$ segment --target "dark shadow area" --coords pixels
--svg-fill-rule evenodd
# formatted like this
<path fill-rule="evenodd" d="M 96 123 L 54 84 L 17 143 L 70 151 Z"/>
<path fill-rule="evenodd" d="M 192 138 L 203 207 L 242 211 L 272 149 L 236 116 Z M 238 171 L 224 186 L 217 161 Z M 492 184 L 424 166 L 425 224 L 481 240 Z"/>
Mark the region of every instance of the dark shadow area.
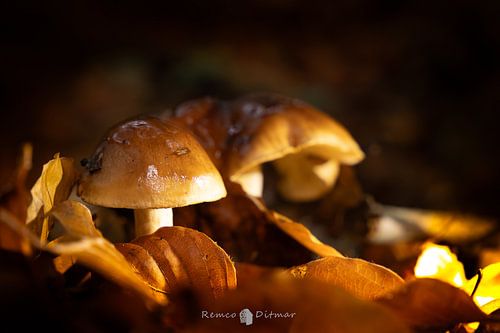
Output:
<path fill-rule="evenodd" d="M 0 181 L 8 178 L 21 142 L 30 141 L 34 144 L 34 180 L 44 162 L 57 152 L 80 159 L 88 155 L 109 126 L 135 114 L 172 108 L 186 99 L 209 95 L 228 99 L 253 91 L 273 91 L 303 99 L 329 113 L 347 127 L 368 156 L 356 169 L 362 187 L 380 201 L 388 204 L 460 211 L 495 217 L 500 215 L 498 200 L 500 160 L 497 150 L 497 130 L 499 115 L 498 27 L 499 1 L 444 1 L 431 3 L 387 1 L 346 1 L 342 3 L 327 1 L 255 1 L 251 3 L 220 1 L 162 3 L 80 1 L 18 2 L 1 5 L 0 106 L 2 117 L 0 124 Z"/>

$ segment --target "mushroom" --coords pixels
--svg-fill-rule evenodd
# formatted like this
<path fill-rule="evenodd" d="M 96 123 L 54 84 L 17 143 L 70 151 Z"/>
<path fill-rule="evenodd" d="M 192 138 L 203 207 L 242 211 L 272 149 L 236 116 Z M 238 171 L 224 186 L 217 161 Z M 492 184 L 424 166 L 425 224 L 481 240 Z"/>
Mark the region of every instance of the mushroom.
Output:
<path fill-rule="evenodd" d="M 277 186 L 279 191 L 284 198 L 293 201 L 311 201 L 319 198 L 332 188 L 336 181 L 341 164 L 354 165 L 364 158 L 364 154 L 346 129 L 330 117 L 302 101 L 274 94 L 265 94 L 261 93 L 245 96 L 234 101 L 220 101 L 210 98 L 204 98 L 186 102 L 177 107 L 174 113 L 174 119 L 191 129 L 200 140 L 224 176 L 234 182 L 239 183 L 248 194 L 258 197 L 262 197 L 264 178 L 261 168 L 263 163 L 273 163 L 280 176 Z"/>
<path fill-rule="evenodd" d="M 145 117 L 140 119 L 128 120 L 113 127 L 99 145 L 90 159 L 82 161 L 86 169 L 79 182 L 78 195 L 89 204 L 115 208 L 128 208 L 134 210 L 136 237 L 149 234 L 164 226 L 173 226 L 172 208 L 213 201 L 226 196 L 226 191 L 221 176 L 201 145 L 187 129 L 171 121 L 165 121 L 152 117 Z"/>
<path fill-rule="evenodd" d="M 248 194 L 262 197 L 263 179 L 261 168 L 263 163 L 272 162 L 280 176 L 277 186 L 281 196 L 291 201 L 311 201 L 319 198 L 332 188 L 338 175 L 340 164 L 354 165 L 364 158 L 364 154 L 346 129 L 327 115 L 302 101 L 272 94 L 255 94 L 244 97 L 233 102 L 232 107 L 234 113 L 239 115 L 237 124 L 233 124 L 233 128 L 239 128 L 226 155 L 226 170 L 230 180 L 239 183 Z"/>

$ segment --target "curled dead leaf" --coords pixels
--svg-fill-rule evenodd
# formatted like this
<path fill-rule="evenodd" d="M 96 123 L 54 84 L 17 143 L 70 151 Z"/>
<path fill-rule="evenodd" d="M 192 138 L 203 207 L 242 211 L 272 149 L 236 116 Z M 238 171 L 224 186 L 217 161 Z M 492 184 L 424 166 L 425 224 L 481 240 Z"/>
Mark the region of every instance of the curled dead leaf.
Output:
<path fill-rule="evenodd" d="M 223 249 L 221 248 L 206 235 L 193 229 L 175 226 L 162 228 L 150 235 L 140 237 L 134 240 L 131 245 L 118 244 L 117 248 L 124 254 L 127 259 L 151 285 L 155 286 L 169 293 L 186 288 L 191 288 L 200 295 L 213 299 L 221 296 L 229 289 L 236 287 L 236 273 L 233 263 Z"/>
<path fill-rule="evenodd" d="M 161 291 L 167 290 L 167 283 L 163 274 L 156 262 L 143 247 L 132 243 L 121 243 L 115 245 L 115 246 L 135 269 L 139 274 L 142 277 L 153 287 Z"/>
<path fill-rule="evenodd" d="M 374 299 L 395 290 L 404 284 L 404 280 L 392 271 L 382 266 L 367 262 L 361 259 L 334 257 L 326 257 L 308 263 L 304 265 L 291 268 L 286 272 L 297 278 L 305 278 L 318 280 L 341 287 L 359 298 L 370 300 Z"/>
<path fill-rule="evenodd" d="M 259 199 L 249 197 L 259 209 L 261 209 L 266 215 L 269 223 L 273 224 L 286 234 L 312 252 L 322 257 L 336 256 L 337 257 L 344 257 L 341 253 L 334 248 L 322 242 L 313 235 L 307 227 L 300 223 L 296 222 L 277 212 L 267 209 Z"/>
<path fill-rule="evenodd" d="M 475 305 L 471 297 L 462 290 L 442 281 L 436 279 L 422 278 L 407 283 L 400 288 L 377 299 L 378 302 L 393 311 L 397 316 L 405 321 L 412 327 L 422 329 L 444 329 L 449 328 L 457 324 L 484 320 L 487 316 Z"/>

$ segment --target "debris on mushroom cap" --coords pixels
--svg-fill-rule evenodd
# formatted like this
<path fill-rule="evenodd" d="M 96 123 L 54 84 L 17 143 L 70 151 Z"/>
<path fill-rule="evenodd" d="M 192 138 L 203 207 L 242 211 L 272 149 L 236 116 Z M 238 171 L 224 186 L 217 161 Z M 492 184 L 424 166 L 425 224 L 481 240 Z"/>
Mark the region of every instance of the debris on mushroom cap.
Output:
<path fill-rule="evenodd" d="M 221 176 L 200 144 L 188 130 L 177 124 L 152 117 L 146 117 L 121 123 L 112 128 L 86 164 L 86 170 L 79 184 L 78 191 L 83 200 L 89 203 L 108 207 L 141 209 L 184 206 L 197 203 L 217 200 L 225 196 L 226 192 Z"/>
<path fill-rule="evenodd" d="M 187 102 L 178 107 L 175 114 L 178 120 L 190 128 L 199 137 L 217 165 L 230 180 L 240 183 L 249 194 L 257 195 L 262 186 L 254 183 L 262 178 L 255 175 L 260 173 L 260 165 L 267 162 L 273 162 L 282 176 L 278 188 L 284 197 L 291 200 L 304 201 L 317 199 L 333 186 L 337 177 L 340 164 L 354 165 L 363 159 L 364 154 L 346 129 L 324 113 L 299 100 L 273 94 L 252 94 L 227 103 L 208 98 Z"/>

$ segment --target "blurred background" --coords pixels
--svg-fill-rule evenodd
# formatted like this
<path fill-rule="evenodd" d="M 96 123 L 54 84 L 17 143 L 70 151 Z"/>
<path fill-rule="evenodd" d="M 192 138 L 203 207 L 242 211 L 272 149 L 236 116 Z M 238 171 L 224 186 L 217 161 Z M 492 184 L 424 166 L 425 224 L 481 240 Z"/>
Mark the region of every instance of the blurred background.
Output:
<path fill-rule="evenodd" d="M 0 185 L 8 180 L 22 142 L 29 141 L 34 144 L 34 166 L 31 182 L 40 174 L 42 164 L 58 152 L 78 160 L 89 155 L 108 127 L 121 120 L 145 112 L 155 112 L 171 108 L 188 99 L 209 95 L 224 99 L 255 91 L 271 91 L 299 98 L 327 112 L 347 127 L 368 156 L 355 170 L 365 191 L 385 204 L 458 211 L 493 217 L 499 217 L 500 159 L 497 148 L 500 98 L 499 60 L 499 1 L 407 1 L 311 1 L 259 0 L 248 3 L 229 1 L 185 1 L 170 3 L 79 1 L 18 1 L 0 5 L 1 28 L 0 61 Z"/>

